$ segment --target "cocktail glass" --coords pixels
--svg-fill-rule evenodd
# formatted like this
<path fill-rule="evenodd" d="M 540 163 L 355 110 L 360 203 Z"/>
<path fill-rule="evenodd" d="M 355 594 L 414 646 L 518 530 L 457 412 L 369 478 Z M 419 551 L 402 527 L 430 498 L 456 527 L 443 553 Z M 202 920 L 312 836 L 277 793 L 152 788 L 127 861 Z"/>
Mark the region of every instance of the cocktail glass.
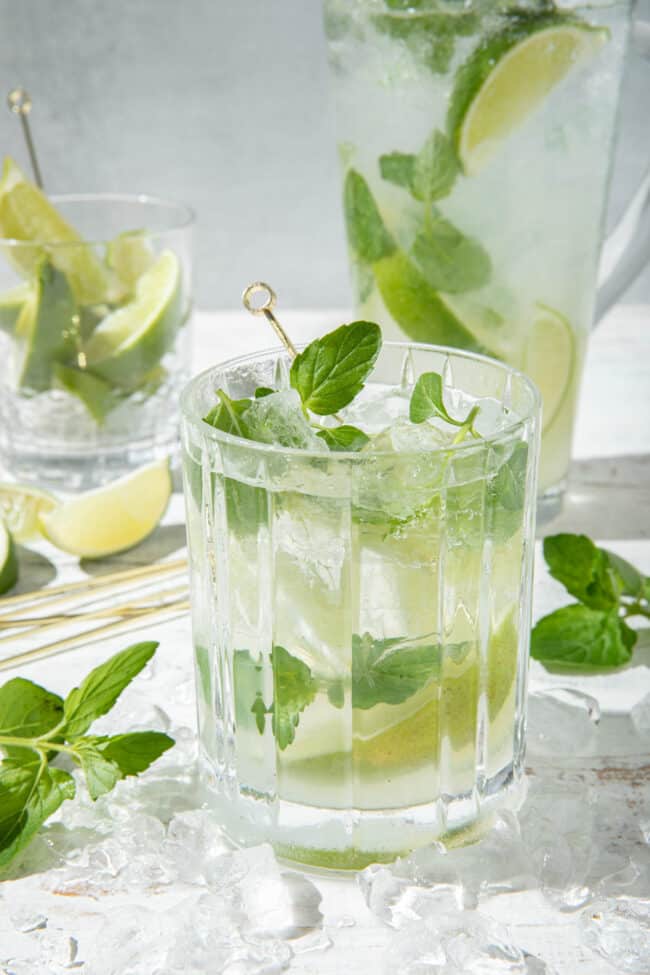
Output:
<path fill-rule="evenodd" d="M 245 844 L 269 840 L 287 858 L 326 867 L 349 869 L 388 859 L 433 839 L 477 824 L 488 810 L 516 800 L 522 775 L 540 398 L 529 378 L 507 366 L 480 356 L 414 344 L 385 343 L 353 423 L 386 429 L 361 453 L 330 453 L 316 437 L 321 449 L 296 449 L 249 441 L 215 429 L 201 419 L 214 407 L 217 387 L 234 399 L 251 396 L 258 387 L 287 386 L 288 360 L 283 352 L 266 352 L 225 362 L 190 381 L 181 398 L 183 453 L 201 761 L 219 817 L 234 839 Z M 444 376 L 448 403 L 459 404 L 462 390 L 486 404 L 484 438 L 451 444 L 397 416 L 408 399 L 416 377 L 427 370 Z"/>
<path fill-rule="evenodd" d="M 558 511 L 565 488 L 586 340 L 595 315 L 606 311 L 650 255 L 650 173 L 646 178 L 603 253 L 598 297 L 596 289 L 602 228 L 620 88 L 630 33 L 631 3 L 498 3 L 494 0 L 452 4 L 443 0 L 325 0 L 325 20 L 338 114 L 339 147 L 344 177 L 344 206 L 358 315 L 379 322 L 387 336 L 448 345 L 497 356 L 530 374 L 543 393 L 544 411 L 540 480 L 542 516 Z"/>
<path fill-rule="evenodd" d="M 0 239 L 0 465 L 15 479 L 73 491 L 95 487 L 152 460 L 174 452 L 178 436 L 178 394 L 188 375 L 191 301 L 191 237 L 193 214 L 187 207 L 150 197 L 109 194 L 54 196 L 49 199 L 66 225 L 61 238 Z M 17 208 L 21 218 L 15 221 L 12 209 L 1 213 L 2 226 L 16 224 L 23 232 L 30 219 L 20 207 L 35 207 L 31 186 L 25 200 L 18 194 L 1 206 Z"/>

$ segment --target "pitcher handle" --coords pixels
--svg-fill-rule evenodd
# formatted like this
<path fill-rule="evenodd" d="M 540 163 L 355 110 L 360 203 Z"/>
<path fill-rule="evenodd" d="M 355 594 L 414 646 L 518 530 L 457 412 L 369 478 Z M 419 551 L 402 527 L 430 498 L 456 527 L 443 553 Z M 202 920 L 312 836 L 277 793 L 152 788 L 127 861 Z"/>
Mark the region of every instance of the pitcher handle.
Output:
<path fill-rule="evenodd" d="M 598 287 L 594 322 L 597 324 L 644 268 L 650 258 L 650 166 L 615 227 L 603 243 L 598 275 Z M 634 25 L 633 42 L 643 57 L 650 59 L 650 21 L 637 21 Z"/>

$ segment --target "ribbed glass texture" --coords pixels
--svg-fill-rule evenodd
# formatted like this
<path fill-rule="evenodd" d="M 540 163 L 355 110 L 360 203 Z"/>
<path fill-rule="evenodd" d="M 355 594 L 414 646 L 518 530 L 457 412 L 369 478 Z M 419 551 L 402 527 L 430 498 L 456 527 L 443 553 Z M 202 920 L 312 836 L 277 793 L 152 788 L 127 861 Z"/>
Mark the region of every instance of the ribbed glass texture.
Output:
<path fill-rule="evenodd" d="M 270 841 L 283 856 L 322 866 L 352 868 L 387 859 L 453 831 L 475 826 L 487 809 L 515 801 L 522 773 L 539 419 L 539 395 L 526 377 L 495 361 L 445 349 L 385 343 L 371 381 L 403 387 L 424 371 L 441 372 L 449 386 L 506 403 L 519 418 L 500 434 L 453 448 L 404 452 L 320 453 L 253 443 L 219 432 L 200 420 L 214 405 L 217 387 L 235 398 L 252 395 L 256 387 L 286 382 L 288 364 L 283 353 L 264 353 L 230 362 L 201 375 L 187 387 L 182 400 L 185 488 L 191 573 L 193 628 L 202 765 L 221 821 L 238 842 Z"/>

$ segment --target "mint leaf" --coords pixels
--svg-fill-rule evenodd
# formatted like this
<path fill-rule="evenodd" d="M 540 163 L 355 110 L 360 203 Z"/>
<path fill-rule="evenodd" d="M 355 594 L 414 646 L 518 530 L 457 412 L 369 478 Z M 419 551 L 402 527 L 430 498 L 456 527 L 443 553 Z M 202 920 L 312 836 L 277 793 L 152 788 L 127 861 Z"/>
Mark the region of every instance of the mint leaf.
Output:
<path fill-rule="evenodd" d="M 35 755 L 28 763 L 5 759 L 0 765 L 0 868 L 4 866 L 26 846 L 45 820 L 57 810 L 64 800 L 73 798 L 75 794 L 75 783 L 71 775 L 63 770 L 49 767 Z"/>
<path fill-rule="evenodd" d="M 434 206 L 430 219 L 416 237 L 412 249 L 412 254 L 427 282 L 436 290 L 449 293 L 461 293 L 482 287 L 489 281 L 491 273 L 491 262 L 489 256 L 479 242 L 470 237 L 466 236 L 440 214 Z"/>
<path fill-rule="evenodd" d="M 362 388 L 377 359 L 381 346 L 381 330 L 377 324 L 360 321 L 347 325 L 343 325 L 312 343 L 293 360 L 290 373 L 291 386 L 298 391 L 304 407 L 319 415 L 331 415 L 349 404 Z"/>
<path fill-rule="evenodd" d="M 317 436 L 324 440 L 332 451 L 358 451 L 362 449 L 370 442 L 370 438 L 361 430 L 351 425 L 340 425 L 342 426 L 331 428 L 326 428 L 318 431 Z"/>
<path fill-rule="evenodd" d="M 217 392 L 219 403 L 203 418 L 205 422 L 217 429 L 236 436 L 248 438 L 248 431 L 246 425 L 242 419 L 242 415 L 250 406 L 252 401 L 248 399 L 233 400 L 220 388 Z"/>
<path fill-rule="evenodd" d="M 0 736 L 37 738 L 54 728 L 63 718 L 63 701 L 61 697 L 24 678 L 14 678 L 0 687 Z M 6 751 L 10 754 L 10 748 L 6 746 Z"/>
<path fill-rule="evenodd" d="M 406 189 L 410 192 L 413 192 L 416 162 L 416 156 L 412 154 L 407 154 L 396 151 L 379 157 L 379 166 L 381 175 L 384 180 Z"/>
<path fill-rule="evenodd" d="M 161 755 L 174 746 L 174 740 L 164 733 L 157 731 L 142 731 L 113 736 L 105 738 L 97 739 L 96 747 L 104 758 L 117 766 L 122 777 L 135 776 L 147 770 Z"/>
<path fill-rule="evenodd" d="M 113 789 L 115 784 L 123 777 L 117 765 L 103 756 L 92 743 L 81 740 L 75 743 L 76 749 L 76 756 L 83 771 L 90 796 L 94 800 Z"/>
<path fill-rule="evenodd" d="M 365 179 L 355 169 L 349 169 L 344 184 L 344 213 L 350 246 L 357 258 L 368 264 L 372 264 L 394 253 L 396 249 L 395 243 L 385 227 L 380 213 Z"/>
<path fill-rule="evenodd" d="M 299 723 L 300 715 L 315 698 L 318 686 L 312 675 L 310 668 L 304 662 L 293 656 L 281 646 L 274 646 L 271 656 L 274 681 L 274 701 L 272 709 L 272 724 L 275 737 L 281 750 L 285 749 L 295 740 L 295 730 Z"/>
<path fill-rule="evenodd" d="M 547 666 L 564 667 L 586 671 L 609 667 L 621 666 L 630 660 L 637 635 L 618 615 L 616 610 L 602 611 L 578 604 L 573 604 L 562 608 L 542 618 L 533 629 L 531 640 L 531 656 Z"/>
<path fill-rule="evenodd" d="M 354 708 L 369 709 L 380 703 L 399 704 L 406 700 L 440 674 L 442 651 L 440 645 L 410 645 L 404 638 L 374 639 L 368 632 L 361 636 L 353 634 L 352 651 L 352 704 Z M 462 652 L 463 644 L 453 646 L 453 652 Z"/>
<path fill-rule="evenodd" d="M 624 584 L 607 553 L 598 548 L 587 536 L 565 533 L 547 537 L 544 541 L 543 550 L 550 574 L 566 588 L 569 593 L 593 609 L 609 610 L 618 606 L 620 593 Z"/>
<path fill-rule="evenodd" d="M 95 719 L 107 713 L 113 706 L 124 689 L 144 667 L 154 654 L 158 646 L 157 642 L 144 642 L 131 646 L 114 656 L 91 672 L 78 688 L 74 688 L 68 695 L 64 703 L 64 711 L 66 722 L 64 733 L 67 739 L 83 735 Z"/>
<path fill-rule="evenodd" d="M 265 398 L 265 397 L 273 394 L 278 391 L 268 387 L 257 387 L 254 394 L 255 399 Z"/>
<path fill-rule="evenodd" d="M 440 374 L 433 372 L 428 372 L 422 374 L 417 380 L 411 396 L 409 408 L 409 419 L 416 424 L 424 422 L 434 415 L 455 426 L 462 426 L 465 421 L 459 421 L 451 417 L 444 404 L 443 393 L 443 380 Z"/>
<path fill-rule="evenodd" d="M 599 549 L 606 557 L 610 570 L 616 574 L 618 586 L 622 594 L 631 597 L 636 600 L 643 599 L 649 600 L 648 594 L 644 591 L 645 581 L 643 576 L 636 568 L 623 558 L 612 552 L 606 549 Z"/>
<path fill-rule="evenodd" d="M 261 693 L 257 692 L 254 702 L 250 710 L 255 717 L 255 724 L 260 734 L 264 734 L 266 720 L 266 716 L 269 712 L 263 700 Z"/>
<path fill-rule="evenodd" d="M 518 442 L 511 455 L 488 484 L 487 529 L 498 543 L 507 540 L 521 527 L 526 493 L 528 469 L 528 443 Z"/>
<path fill-rule="evenodd" d="M 460 165 L 454 148 L 451 142 L 445 134 L 438 130 L 434 130 L 419 153 L 415 161 L 413 176 L 411 187 L 415 198 L 430 203 L 448 196 L 453 188 L 456 179 L 460 171 Z"/>

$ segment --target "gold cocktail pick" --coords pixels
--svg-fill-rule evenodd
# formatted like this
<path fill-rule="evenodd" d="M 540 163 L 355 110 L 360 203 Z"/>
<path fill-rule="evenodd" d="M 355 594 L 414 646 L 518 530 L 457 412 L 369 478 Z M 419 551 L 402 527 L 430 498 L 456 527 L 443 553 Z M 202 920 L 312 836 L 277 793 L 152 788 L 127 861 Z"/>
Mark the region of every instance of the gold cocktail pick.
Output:
<path fill-rule="evenodd" d="M 271 325 L 292 358 L 295 359 L 298 354 L 297 350 L 273 311 L 277 298 L 275 292 L 266 282 L 257 281 L 248 286 L 243 293 L 242 300 L 244 307 L 252 314 L 258 316 L 263 315 Z"/>
<path fill-rule="evenodd" d="M 26 144 L 35 181 L 39 188 L 43 190 L 43 182 L 39 165 L 35 150 L 28 118 L 32 107 L 32 99 L 24 88 L 18 87 L 9 92 L 7 100 L 10 110 L 20 118 L 24 137 Z"/>

